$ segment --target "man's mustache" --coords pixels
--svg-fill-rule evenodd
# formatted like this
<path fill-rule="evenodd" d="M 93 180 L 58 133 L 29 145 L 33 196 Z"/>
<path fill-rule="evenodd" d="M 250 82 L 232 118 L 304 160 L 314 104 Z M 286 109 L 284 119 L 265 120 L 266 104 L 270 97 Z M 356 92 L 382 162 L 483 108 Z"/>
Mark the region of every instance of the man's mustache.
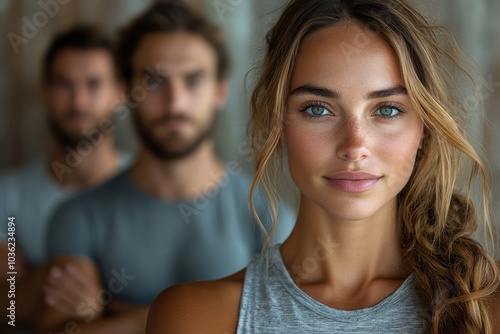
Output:
<path fill-rule="evenodd" d="M 64 116 L 64 120 L 70 120 L 75 118 L 84 119 L 90 119 L 92 118 L 92 114 L 89 112 L 81 110 L 72 109 L 68 111 L 67 111 Z"/>
<path fill-rule="evenodd" d="M 170 122 L 171 121 L 180 121 L 192 123 L 196 123 L 190 117 L 180 114 L 182 115 L 166 115 L 159 118 L 152 122 L 152 125 L 158 125 Z"/>

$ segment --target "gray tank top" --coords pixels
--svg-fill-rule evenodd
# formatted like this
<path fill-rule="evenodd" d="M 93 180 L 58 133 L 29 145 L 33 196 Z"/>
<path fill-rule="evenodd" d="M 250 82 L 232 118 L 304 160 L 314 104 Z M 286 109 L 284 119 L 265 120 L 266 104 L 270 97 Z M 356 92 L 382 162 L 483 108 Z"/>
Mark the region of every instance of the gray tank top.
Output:
<path fill-rule="evenodd" d="M 415 278 L 411 274 L 400 287 L 392 294 L 375 306 L 351 311 L 340 310 L 329 307 L 313 299 L 297 287 L 286 268 L 277 244 L 272 250 L 269 257 L 269 270 L 266 272 L 266 262 L 264 256 L 255 256 L 246 271 L 240 306 L 237 334 L 249 333 L 290 334 L 321 333 L 355 333 L 360 334 L 385 333 L 411 334 L 423 332 L 422 310 L 415 291 Z"/>

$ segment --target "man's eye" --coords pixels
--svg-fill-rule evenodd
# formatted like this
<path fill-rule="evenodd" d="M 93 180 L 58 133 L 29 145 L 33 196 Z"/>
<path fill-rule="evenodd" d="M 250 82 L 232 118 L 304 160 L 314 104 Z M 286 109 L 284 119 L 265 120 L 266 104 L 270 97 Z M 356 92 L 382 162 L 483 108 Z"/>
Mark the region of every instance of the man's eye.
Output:
<path fill-rule="evenodd" d="M 91 91 L 97 91 L 101 86 L 101 82 L 99 81 L 92 81 L 94 82 L 90 82 L 88 86 Z"/>
<path fill-rule="evenodd" d="M 154 89 L 159 89 L 165 86 L 165 78 L 158 76 L 149 76 L 146 81 L 146 85 L 147 84 L 149 89 L 153 90 Z"/>
<path fill-rule="evenodd" d="M 186 83 L 187 87 L 192 88 L 196 88 L 198 86 L 202 83 L 202 79 L 200 78 L 189 78 Z"/>

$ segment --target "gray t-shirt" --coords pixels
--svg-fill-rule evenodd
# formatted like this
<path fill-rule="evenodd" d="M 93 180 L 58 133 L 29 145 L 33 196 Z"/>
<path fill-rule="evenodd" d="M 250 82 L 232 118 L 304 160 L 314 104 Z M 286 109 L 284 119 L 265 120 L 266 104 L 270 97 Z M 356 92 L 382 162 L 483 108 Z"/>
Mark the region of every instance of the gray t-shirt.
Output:
<path fill-rule="evenodd" d="M 268 267 L 264 256 L 256 256 L 246 270 L 242 295 L 240 303 L 239 318 L 236 334 L 250 333 L 255 334 L 306 334 L 310 333 L 369 334 L 377 333 L 392 334 L 420 334 L 427 321 L 426 312 L 422 307 L 417 294 L 415 277 L 411 274 L 400 287 L 392 294 L 374 306 L 357 310 L 346 311 L 329 307 L 315 300 L 299 288 L 290 275 L 301 275 L 293 270 L 289 272 L 284 263 L 277 244 L 270 253 Z M 294 268 L 305 272 L 308 268 Z"/>
<path fill-rule="evenodd" d="M 47 260 L 47 256 L 45 244 L 48 221 L 55 208 L 64 201 L 75 195 L 76 191 L 70 191 L 62 187 L 49 175 L 45 161 L 41 160 L 15 171 L 8 172 L 0 177 L 0 242 L 5 241 L 7 237 L 7 225 L 9 216 L 15 216 L 16 231 L 15 236 L 17 249 L 21 251 L 24 261 L 29 265 L 43 265 Z M 125 152 L 120 152 L 120 169 L 128 166 L 131 160 L 131 155 Z"/>
<path fill-rule="evenodd" d="M 262 235 L 250 211 L 247 199 L 251 181 L 245 174 L 232 175 L 227 168 L 219 187 L 207 191 L 205 195 L 183 202 L 167 202 L 153 197 L 139 190 L 133 183 L 127 171 L 100 187 L 75 197 L 57 210 L 51 222 L 48 243 L 48 248 L 51 258 L 62 255 L 74 255 L 92 260 L 99 268 L 105 290 L 120 299 L 137 303 L 151 303 L 164 288 L 183 282 L 216 279 L 229 275 L 245 267 L 255 253 L 262 249 Z M 275 242 L 282 242 L 290 233 L 295 222 L 295 214 L 282 203 L 278 227 Z M 269 209 L 261 195 L 256 198 L 256 210 L 269 226 Z"/>

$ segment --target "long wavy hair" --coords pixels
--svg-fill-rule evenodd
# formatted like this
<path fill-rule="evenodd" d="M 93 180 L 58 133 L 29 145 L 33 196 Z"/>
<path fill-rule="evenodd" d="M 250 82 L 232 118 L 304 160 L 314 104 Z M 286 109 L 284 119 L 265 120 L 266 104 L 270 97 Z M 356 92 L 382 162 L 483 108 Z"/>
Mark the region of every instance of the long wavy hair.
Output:
<path fill-rule="evenodd" d="M 417 280 L 419 296 L 425 308 L 424 333 L 493 333 L 492 320 L 489 312 L 489 301 L 500 281 L 499 271 L 493 259 L 474 238 L 482 221 L 485 229 L 491 228 L 488 213 L 486 169 L 478 155 L 460 130 L 459 122 L 468 108 L 453 95 L 457 86 L 453 72 L 448 65 L 452 65 L 473 82 L 465 68 L 463 58 L 456 44 L 442 27 L 433 26 L 406 0 L 292 0 L 285 6 L 284 11 L 266 37 L 266 49 L 260 75 L 251 98 L 251 117 L 248 130 L 256 166 L 256 172 L 249 198 L 253 209 L 253 195 L 258 184 L 264 190 L 272 207 L 273 227 L 267 235 L 268 241 L 276 226 L 276 200 L 278 196 L 276 182 L 281 172 L 283 152 L 283 133 L 287 108 L 290 81 L 298 51 L 304 38 L 314 32 L 342 21 L 356 21 L 365 26 L 367 33 L 376 34 L 386 40 L 396 52 L 407 91 L 424 124 L 424 141 L 408 183 L 398 196 L 398 214 L 403 225 L 402 243 L 404 252 L 404 264 Z M 483 209 L 478 214 L 471 199 L 473 185 L 479 176 L 481 182 Z M 465 173 L 465 196 L 456 191 Z M 447 41 L 446 50 L 441 41 Z M 260 224 L 260 219 L 253 210 Z"/>

